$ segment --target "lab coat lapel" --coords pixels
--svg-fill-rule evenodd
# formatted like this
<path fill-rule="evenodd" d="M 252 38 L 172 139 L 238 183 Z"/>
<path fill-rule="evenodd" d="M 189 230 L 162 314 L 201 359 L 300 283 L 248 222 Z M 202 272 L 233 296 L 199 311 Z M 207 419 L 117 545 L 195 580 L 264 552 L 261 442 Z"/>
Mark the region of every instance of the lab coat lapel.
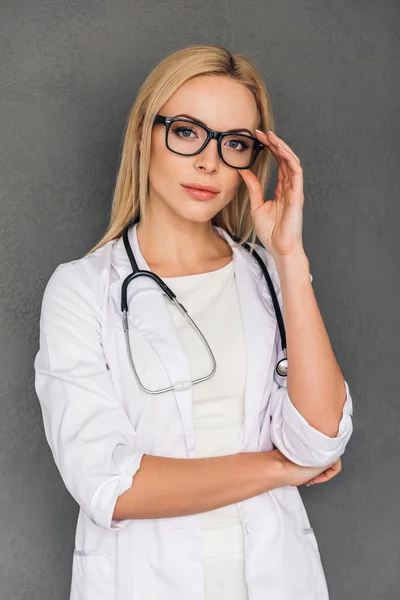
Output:
<path fill-rule="evenodd" d="M 223 228 L 214 226 L 215 231 L 232 246 L 236 284 L 240 305 L 246 350 L 246 381 L 244 403 L 244 421 L 236 443 L 235 451 L 239 451 L 247 445 L 265 400 L 264 395 L 271 358 L 274 347 L 277 325 L 276 319 L 268 288 L 256 259 L 250 256 L 248 251 L 236 243 Z M 190 381 L 191 377 L 188 359 L 165 300 L 156 283 L 148 277 L 139 277 L 128 285 L 128 310 L 134 295 L 135 296 L 129 316 L 130 320 L 155 347 L 165 367 L 171 382 Z M 121 315 L 121 289 L 123 281 L 132 271 L 121 237 L 115 242 L 113 264 L 119 275 L 118 279 L 110 284 L 110 293 Z M 192 389 L 188 389 L 174 392 L 185 432 L 189 457 L 194 457 L 194 429 L 193 424 Z M 139 269 L 150 270 L 140 251 L 137 239 L 136 224 L 129 229 L 128 235 Z M 160 373 L 160 388 L 171 384 L 165 381 L 165 373 Z M 145 291 L 153 290 L 152 294 Z"/>
<path fill-rule="evenodd" d="M 277 329 L 277 322 L 268 287 L 261 270 L 255 258 L 249 254 L 248 250 L 236 244 L 224 229 L 216 227 L 217 232 L 222 237 L 232 246 L 233 254 L 235 277 L 241 312 L 246 350 L 247 371 L 244 404 L 244 422 L 237 440 L 235 451 L 239 451 L 251 442 L 250 436 L 257 422 L 258 416 L 267 400 L 264 395 Z"/>
<path fill-rule="evenodd" d="M 158 389 L 169 386 L 176 382 L 191 381 L 191 377 L 188 359 L 169 310 L 164 295 L 157 284 L 149 277 L 142 276 L 130 282 L 127 289 L 128 314 L 129 320 L 155 348 L 165 368 L 159 374 Z M 118 279 L 110 284 L 110 293 L 121 315 L 121 290 L 123 281 L 132 271 L 130 263 L 121 236 L 115 243 L 114 250 L 113 265 L 119 275 Z M 173 392 L 178 406 L 186 438 L 188 455 L 193 455 L 194 449 L 192 402 L 192 393 L 190 388 Z M 139 248 L 136 232 L 137 223 L 127 231 L 129 239 L 139 270 L 150 270 Z M 167 371 L 168 379 L 164 376 Z"/>

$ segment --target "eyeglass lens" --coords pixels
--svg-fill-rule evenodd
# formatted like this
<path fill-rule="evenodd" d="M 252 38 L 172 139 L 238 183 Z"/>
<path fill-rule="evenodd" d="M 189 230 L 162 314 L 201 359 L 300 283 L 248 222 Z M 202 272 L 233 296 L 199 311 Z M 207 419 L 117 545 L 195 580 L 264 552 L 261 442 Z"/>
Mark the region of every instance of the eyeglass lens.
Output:
<path fill-rule="evenodd" d="M 171 150 L 187 155 L 193 154 L 199 150 L 204 143 L 207 137 L 207 131 L 199 125 L 182 121 L 176 121 L 171 124 L 168 133 L 168 144 Z M 232 133 L 222 137 L 221 142 L 221 151 L 224 159 L 228 164 L 234 168 L 243 168 L 250 164 L 256 152 L 256 146 L 253 140 L 247 137 L 236 133 Z"/>

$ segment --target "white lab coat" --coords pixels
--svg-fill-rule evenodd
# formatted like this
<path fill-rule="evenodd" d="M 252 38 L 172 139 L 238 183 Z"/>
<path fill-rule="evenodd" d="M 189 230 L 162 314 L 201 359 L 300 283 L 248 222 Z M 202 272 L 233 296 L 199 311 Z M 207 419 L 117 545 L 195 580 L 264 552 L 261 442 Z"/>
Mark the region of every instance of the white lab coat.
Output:
<path fill-rule="evenodd" d="M 121 237 L 108 243 L 90 255 L 59 265 L 48 281 L 43 298 L 40 322 L 40 348 L 35 359 L 35 387 L 41 406 L 46 437 L 65 485 L 80 507 L 72 563 L 72 580 L 70 600 L 204 600 L 201 542 L 201 518 L 199 514 L 167 518 L 112 520 L 116 499 L 130 487 L 144 453 L 168 457 L 195 458 L 191 388 L 152 396 L 144 393 L 138 385 L 129 365 L 122 326 L 120 303 L 122 282 L 131 270 Z M 312 427 L 292 404 L 285 386 L 274 381 L 273 372 L 280 353 L 280 338 L 270 293 L 258 263 L 219 226 L 214 230 L 231 245 L 245 337 L 247 357 L 244 421 L 235 446 L 235 452 L 269 451 L 276 447 L 291 460 L 300 465 L 328 466 L 341 456 L 352 433 L 352 401 L 346 381 L 347 396 L 337 437 L 331 438 Z M 250 600 L 327 600 L 328 592 L 317 542 L 297 486 L 284 486 L 237 503 L 245 534 L 245 573 Z M 152 280 L 141 276 L 128 286 L 129 323 L 133 357 L 142 382 L 151 389 L 166 387 L 173 382 L 191 379 L 188 360 L 163 297 Z M 283 312 L 278 274 L 271 254 L 260 245 L 256 246 L 270 273 Z M 140 269 L 149 268 L 140 252 L 134 227 L 129 230 L 129 238 Z"/>

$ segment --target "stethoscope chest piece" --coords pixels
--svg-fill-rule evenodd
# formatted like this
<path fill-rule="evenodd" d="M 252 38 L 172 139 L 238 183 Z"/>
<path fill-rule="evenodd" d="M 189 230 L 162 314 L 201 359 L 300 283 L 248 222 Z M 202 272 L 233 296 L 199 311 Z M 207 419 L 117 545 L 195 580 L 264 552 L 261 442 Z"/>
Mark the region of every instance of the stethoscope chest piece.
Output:
<path fill-rule="evenodd" d="M 122 234 L 123 241 L 132 269 L 132 273 L 126 277 L 123 283 L 121 293 L 121 308 L 123 328 L 125 336 L 129 361 L 138 383 L 142 390 L 151 394 L 158 394 L 172 390 L 187 389 L 193 385 L 209 379 L 216 372 L 216 361 L 212 351 L 206 339 L 183 305 L 177 300 L 175 295 L 160 277 L 150 271 L 139 269 L 129 241 L 128 230 L 140 220 L 137 216 L 133 222 L 126 226 Z M 127 288 L 130 282 L 141 276 L 150 277 L 178 308 L 189 321 L 206 346 L 212 362 L 212 369 L 209 374 L 190 382 L 178 382 L 168 387 L 157 390 L 151 390 L 144 386 L 140 380 L 136 371 L 130 346 L 127 295 Z M 274 373 L 275 379 L 280 386 L 287 387 L 287 381 L 288 365 L 286 343 L 286 333 L 282 314 L 272 280 L 262 259 L 253 248 L 253 256 L 257 262 L 264 276 L 269 288 L 277 320 L 281 341 L 281 348 L 279 359 L 276 365 Z M 250 252 L 251 246 L 244 242 L 243 247 Z M 232 236 L 235 242 L 241 241 L 237 237 Z"/>
<path fill-rule="evenodd" d="M 283 352 L 283 357 L 278 360 L 275 369 L 274 376 L 275 374 L 275 379 L 279 385 L 287 387 L 288 362 L 286 354 L 286 348 Z"/>
<path fill-rule="evenodd" d="M 287 377 L 288 369 L 288 361 L 285 357 L 278 362 L 276 366 L 276 373 L 282 377 Z"/>

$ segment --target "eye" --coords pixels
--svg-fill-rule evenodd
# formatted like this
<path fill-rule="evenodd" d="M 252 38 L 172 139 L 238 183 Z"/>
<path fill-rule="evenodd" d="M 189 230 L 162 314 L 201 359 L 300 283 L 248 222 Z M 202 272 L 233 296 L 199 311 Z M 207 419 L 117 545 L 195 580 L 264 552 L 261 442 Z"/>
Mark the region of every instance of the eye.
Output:
<path fill-rule="evenodd" d="M 182 134 L 182 137 L 188 137 L 190 136 L 190 132 L 194 132 L 192 131 L 194 130 L 188 127 L 178 127 L 174 129 L 174 133 L 178 134 Z M 186 134 L 189 133 L 189 135 Z"/>
<path fill-rule="evenodd" d="M 172 125 L 171 129 L 173 133 L 177 137 L 181 139 L 194 139 L 197 137 L 204 137 L 204 134 L 200 128 L 194 125 L 189 125 L 183 122 Z"/>
<path fill-rule="evenodd" d="M 227 143 L 229 144 L 228 148 L 237 151 L 241 152 L 245 151 L 249 149 L 250 145 L 246 140 L 245 138 L 229 138 Z"/>

